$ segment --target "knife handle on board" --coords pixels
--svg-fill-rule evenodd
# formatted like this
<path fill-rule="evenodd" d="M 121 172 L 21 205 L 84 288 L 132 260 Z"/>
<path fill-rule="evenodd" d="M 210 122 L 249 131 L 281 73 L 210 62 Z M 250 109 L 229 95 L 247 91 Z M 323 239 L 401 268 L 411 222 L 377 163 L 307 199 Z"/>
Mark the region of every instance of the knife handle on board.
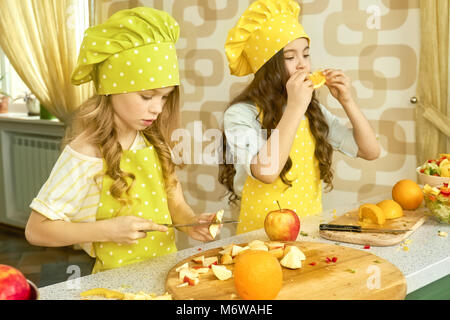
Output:
<path fill-rule="evenodd" d="M 334 231 L 341 231 L 358 232 L 362 232 L 361 227 L 359 226 L 345 225 L 325 224 L 320 224 L 319 226 L 320 230 L 327 231 L 325 230 Z"/>

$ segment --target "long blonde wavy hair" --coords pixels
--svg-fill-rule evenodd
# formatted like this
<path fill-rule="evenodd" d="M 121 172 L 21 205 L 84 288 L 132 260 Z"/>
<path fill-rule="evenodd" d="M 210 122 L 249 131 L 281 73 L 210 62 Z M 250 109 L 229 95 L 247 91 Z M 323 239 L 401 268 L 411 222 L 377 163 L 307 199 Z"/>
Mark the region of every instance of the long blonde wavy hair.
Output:
<path fill-rule="evenodd" d="M 105 174 L 112 178 L 113 182 L 110 188 L 111 195 L 123 204 L 130 203 L 131 199 L 128 193 L 132 186 L 135 180 L 134 174 L 128 172 L 124 172 L 120 167 L 121 156 L 123 151 L 118 139 L 118 134 L 114 122 L 114 111 L 112 107 L 110 96 L 100 95 L 96 95 L 85 102 L 75 111 L 66 130 L 65 136 L 62 142 L 62 148 L 68 144 L 81 134 L 85 135 L 87 143 L 98 146 L 101 152 L 102 157 L 105 161 L 106 165 L 104 172 L 96 176 L 95 179 Z M 161 113 L 153 124 L 149 127 L 142 131 L 147 140 L 153 145 L 158 155 L 162 170 L 167 195 L 170 197 L 176 186 L 177 182 L 174 175 L 176 166 L 172 160 L 171 151 L 174 145 L 171 139 L 172 132 L 180 126 L 179 95 L 179 87 L 175 86 L 174 90 L 170 93 Z"/>

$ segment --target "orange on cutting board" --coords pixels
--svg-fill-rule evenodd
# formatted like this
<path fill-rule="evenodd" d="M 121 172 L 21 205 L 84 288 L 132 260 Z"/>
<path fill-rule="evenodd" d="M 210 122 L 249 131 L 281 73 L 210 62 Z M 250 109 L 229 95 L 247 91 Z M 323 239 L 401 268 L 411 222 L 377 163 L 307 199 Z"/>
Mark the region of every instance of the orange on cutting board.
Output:
<path fill-rule="evenodd" d="M 366 203 L 367 204 L 362 204 L 359 208 L 359 220 L 365 223 L 370 223 L 377 224 L 381 225 L 385 223 L 385 219 L 383 211 L 381 208 L 374 204 Z"/>
<path fill-rule="evenodd" d="M 400 204 L 404 210 L 414 210 L 418 208 L 421 204 L 424 197 L 421 188 L 412 180 L 405 179 L 397 182 L 394 186 L 392 190 L 392 196 L 393 200 Z"/>
<path fill-rule="evenodd" d="M 326 78 L 322 72 L 321 70 L 318 70 L 309 75 L 309 79 L 313 82 L 313 88 L 316 89 L 320 88 L 326 82 Z"/>
<path fill-rule="evenodd" d="M 237 256 L 234 268 L 234 281 L 236 289 L 241 298 L 245 300 L 270 300 L 275 298 L 281 289 L 283 280 L 282 269 L 278 259 L 271 254 L 265 251 L 255 250 L 247 250 Z"/>
<path fill-rule="evenodd" d="M 385 219 L 393 219 L 398 218 L 403 216 L 403 210 L 401 206 L 396 201 L 392 200 L 384 200 L 378 203 L 377 202 L 377 206 L 381 208 L 384 214 Z"/>

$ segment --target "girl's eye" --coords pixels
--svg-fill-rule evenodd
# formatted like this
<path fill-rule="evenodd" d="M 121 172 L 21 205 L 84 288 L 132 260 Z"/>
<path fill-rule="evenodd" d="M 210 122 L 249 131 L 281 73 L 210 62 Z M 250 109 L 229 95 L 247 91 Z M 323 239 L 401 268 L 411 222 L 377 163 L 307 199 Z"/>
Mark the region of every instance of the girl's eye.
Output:
<path fill-rule="evenodd" d="M 141 96 L 143 100 L 151 100 L 152 99 L 151 95 L 150 97 L 146 96 Z"/>
<path fill-rule="evenodd" d="M 286 60 L 290 60 L 294 59 L 294 57 L 285 57 Z"/>
<path fill-rule="evenodd" d="M 305 57 L 303 58 L 307 58 L 311 55 L 307 54 L 303 56 Z"/>

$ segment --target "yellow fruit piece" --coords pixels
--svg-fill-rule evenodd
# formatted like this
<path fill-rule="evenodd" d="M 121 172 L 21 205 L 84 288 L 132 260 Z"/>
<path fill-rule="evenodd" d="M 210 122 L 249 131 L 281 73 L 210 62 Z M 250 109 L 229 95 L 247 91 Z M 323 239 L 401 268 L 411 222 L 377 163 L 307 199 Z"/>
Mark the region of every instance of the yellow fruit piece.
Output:
<path fill-rule="evenodd" d="M 393 219 L 398 218 L 403 216 L 403 210 L 401 206 L 396 202 L 393 200 L 384 200 L 378 203 L 377 202 L 377 206 L 381 208 L 383 212 L 385 219 Z"/>
<path fill-rule="evenodd" d="M 443 177 L 450 178 L 450 166 L 445 167 L 441 168 L 441 177 Z"/>
<path fill-rule="evenodd" d="M 450 161 L 448 159 L 444 159 L 440 164 L 439 167 L 441 170 L 441 177 L 450 177 Z"/>
<path fill-rule="evenodd" d="M 113 299 L 117 299 L 121 300 L 124 299 L 125 295 L 123 293 L 116 291 L 104 288 L 94 288 L 80 293 L 80 296 L 84 297 L 91 296 L 101 296 L 107 298 Z"/>
<path fill-rule="evenodd" d="M 381 225 L 385 223 L 385 219 L 384 214 L 382 209 L 376 205 L 367 203 L 368 204 L 364 204 L 359 207 L 359 217 L 360 221 L 367 223 L 372 223 Z"/>
<path fill-rule="evenodd" d="M 313 82 L 314 88 L 315 89 L 317 89 L 324 85 L 326 81 L 326 77 L 323 74 L 321 70 L 318 70 L 309 75 L 309 79 Z"/>
<path fill-rule="evenodd" d="M 431 187 L 430 185 L 426 184 L 425 185 L 423 189 L 424 193 L 425 193 L 437 196 L 438 194 L 439 196 L 440 191 L 439 189 L 435 187 Z"/>
<path fill-rule="evenodd" d="M 448 153 L 442 153 L 438 156 L 440 156 L 440 158 L 445 157 L 450 160 L 450 154 Z"/>

